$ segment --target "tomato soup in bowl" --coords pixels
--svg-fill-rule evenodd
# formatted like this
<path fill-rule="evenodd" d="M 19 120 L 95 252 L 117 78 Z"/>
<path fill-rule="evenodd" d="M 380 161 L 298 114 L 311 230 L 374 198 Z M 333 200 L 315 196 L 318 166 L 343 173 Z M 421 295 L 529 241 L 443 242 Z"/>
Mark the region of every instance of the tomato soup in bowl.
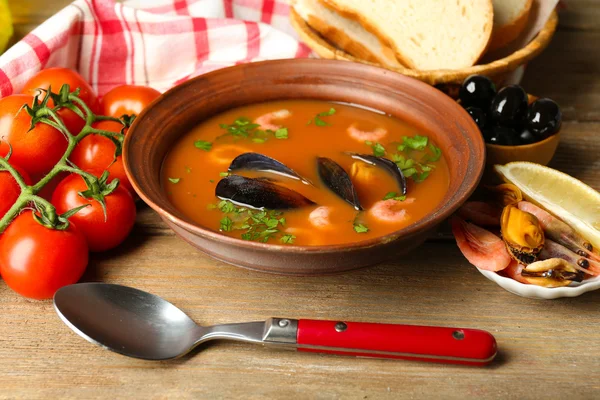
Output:
<path fill-rule="evenodd" d="M 412 224 L 432 212 L 440 205 L 449 187 L 448 166 L 440 148 L 427 136 L 414 127 L 392 116 L 344 104 L 313 100 L 284 100 L 234 108 L 200 123 L 177 141 L 167 155 L 162 168 L 162 186 L 173 205 L 201 226 L 231 237 L 257 242 L 318 246 L 357 242 L 386 235 Z M 297 200 L 286 201 L 288 196 L 296 196 Z"/>
<path fill-rule="evenodd" d="M 473 191 L 480 179 L 484 163 L 484 145 L 478 130 L 468 115 L 451 99 L 430 86 L 404 76 L 365 65 L 323 60 L 282 60 L 242 65 L 217 71 L 194 79 L 169 91 L 139 116 L 126 137 L 124 159 L 129 178 L 142 199 L 155 209 L 177 234 L 211 256 L 230 263 L 264 271 L 288 274 L 315 274 L 339 272 L 377 263 L 406 252 L 422 243 L 437 225 L 459 207 Z"/>

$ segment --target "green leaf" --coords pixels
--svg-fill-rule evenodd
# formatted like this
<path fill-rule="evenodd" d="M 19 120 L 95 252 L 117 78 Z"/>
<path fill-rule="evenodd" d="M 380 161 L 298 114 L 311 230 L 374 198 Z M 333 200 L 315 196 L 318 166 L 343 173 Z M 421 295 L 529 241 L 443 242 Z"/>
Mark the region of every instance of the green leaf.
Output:
<path fill-rule="evenodd" d="M 317 114 L 318 118 L 319 117 L 329 116 L 332 115 L 336 113 L 336 110 L 334 108 L 330 108 L 328 111 L 322 112 Z"/>
<path fill-rule="evenodd" d="M 437 162 L 441 158 L 442 152 L 440 148 L 436 146 L 432 143 L 429 143 L 429 148 L 433 154 L 434 155 L 427 155 L 424 160 L 424 161 Z"/>
<path fill-rule="evenodd" d="M 355 223 L 354 226 L 354 230 L 358 233 L 365 233 L 369 231 L 369 228 L 363 224 L 357 223 Z"/>
<path fill-rule="evenodd" d="M 426 171 L 419 174 L 420 173 L 417 173 L 412 177 L 415 182 L 420 183 L 424 181 L 429 175 L 431 173 L 428 171 Z"/>
<path fill-rule="evenodd" d="M 270 228 L 274 228 L 278 226 L 279 222 L 279 220 L 275 219 L 269 219 L 266 221 L 266 225 Z"/>
<path fill-rule="evenodd" d="M 412 177 L 414 174 L 418 173 L 417 169 L 413 167 L 405 169 L 401 170 L 406 178 Z"/>
<path fill-rule="evenodd" d="M 393 192 L 388 192 L 383 198 L 383 200 L 387 200 L 392 199 L 398 201 L 404 201 L 406 198 L 406 196 L 402 195 L 397 194 L 399 193 Z"/>
<path fill-rule="evenodd" d="M 180 182 L 181 178 L 168 178 L 168 179 L 172 184 L 176 184 Z"/>
<path fill-rule="evenodd" d="M 287 139 L 288 137 L 288 129 L 286 128 L 280 128 L 275 131 L 275 138 L 278 139 Z"/>
<path fill-rule="evenodd" d="M 373 151 L 373 154 L 378 157 L 382 157 L 385 156 L 386 152 L 385 147 L 379 143 L 375 143 L 372 147 Z"/>
<path fill-rule="evenodd" d="M 212 143 L 207 141 L 199 140 L 198 140 L 194 142 L 195 147 L 202 150 L 206 151 L 210 151 L 212 148 Z"/>
<path fill-rule="evenodd" d="M 280 241 L 285 244 L 292 244 L 296 238 L 297 237 L 291 234 L 286 234 L 281 237 Z"/>
<path fill-rule="evenodd" d="M 319 117 L 315 117 L 314 121 L 316 126 L 323 127 L 330 125 Z"/>
<path fill-rule="evenodd" d="M 226 216 L 220 220 L 220 230 L 223 231 L 228 232 L 232 230 L 232 226 L 233 224 L 232 220 L 228 217 Z"/>
<path fill-rule="evenodd" d="M 424 150 L 426 147 L 428 143 L 428 138 L 427 136 L 415 135 L 414 137 L 410 137 L 404 136 L 403 139 L 403 143 L 401 146 L 405 147 L 401 150 L 402 152 L 405 148 L 409 148 L 415 150 Z"/>

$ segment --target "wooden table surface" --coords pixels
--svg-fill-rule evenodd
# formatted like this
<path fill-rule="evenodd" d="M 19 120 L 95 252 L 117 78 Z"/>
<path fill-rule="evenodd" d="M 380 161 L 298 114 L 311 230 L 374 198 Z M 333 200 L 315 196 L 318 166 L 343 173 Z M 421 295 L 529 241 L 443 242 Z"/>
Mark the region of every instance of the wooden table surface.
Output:
<path fill-rule="evenodd" d="M 488 330 L 496 336 L 500 352 L 495 362 L 486 369 L 402 361 L 372 360 L 271 351 L 257 346 L 219 342 L 174 362 L 148 362 L 126 358 L 87 343 L 65 326 L 56 315 L 50 301 L 36 302 L 25 300 L 0 283 L 0 398 L 266 398 L 463 398 L 467 396 L 493 398 L 600 398 L 600 291 L 571 299 L 539 301 L 516 297 L 487 280 L 465 261 L 453 242 L 427 243 L 407 257 L 372 268 L 337 276 L 302 278 L 281 277 L 246 271 L 210 259 L 176 237 L 149 208 L 141 206 L 134 233 L 119 250 L 92 258 L 86 279 L 130 285 L 158 294 L 180 307 L 199 323 L 207 324 L 264 319 L 273 316 L 473 327 Z M 600 11 L 596 0 L 568 0 L 568 9 L 561 14 L 561 26 L 549 48 L 528 68 L 523 84 L 529 92 L 555 99 L 564 109 L 563 139 L 552 165 L 600 189 Z M 11 0 L 18 37 L 23 35 L 71 0 Z"/>

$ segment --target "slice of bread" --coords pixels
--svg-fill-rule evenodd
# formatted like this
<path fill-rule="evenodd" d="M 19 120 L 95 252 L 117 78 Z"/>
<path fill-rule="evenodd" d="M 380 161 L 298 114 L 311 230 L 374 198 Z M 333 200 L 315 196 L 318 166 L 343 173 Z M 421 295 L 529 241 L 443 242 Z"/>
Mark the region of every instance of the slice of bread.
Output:
<path fill-rule="evenodd" d="M 342 50 L 353 56 L 363 60 L 384 65 L 384 66 L 397 68 L 402 66 L 396 58 L 392 49 L 381 42 L 377 37 L 363 28 L 358 22 L 344 17 L 332 10 L 326 7 L 318 0 L 292 0 L 291 2 L 293 9 L 310 27 L 316 31 L 328 41 Z"/>
<path fill-rule="evenodd" d="M 531 0 L 493 0 L 494 14 L 494 22 L 492 36 L 489 46 L 488 51 L 492 51 L 505 46 L 517 39 L 526 27 L 529 17 L 533 1 Z"/>
<path fill-rule="evenodd" d="M 324 5 L 343 16 L 358 22 L 368 31 L 372 33 L 394 50 L 396 57 L 401 64 L 414 69 L 423 70 L 446 69 L 458 69 L 473 66 L 485 51 L 492 33 L 493 21 L 493 9 L 491 0 L 322 0 Z"/>

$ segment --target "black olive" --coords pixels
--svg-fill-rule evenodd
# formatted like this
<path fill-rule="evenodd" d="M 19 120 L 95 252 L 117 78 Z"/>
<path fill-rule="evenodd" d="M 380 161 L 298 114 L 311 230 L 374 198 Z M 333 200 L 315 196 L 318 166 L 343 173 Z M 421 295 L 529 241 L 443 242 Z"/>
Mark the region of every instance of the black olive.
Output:
<path fill-rule="evenodd" d="M 523 129 L 519 135 L 519 140 L 521 144 L 530 144 L 534 143 L 538 141 L 538 139 L 529 129 L 525 128 L 526 129 Z"/>
<path fill-rule="evenodd" d="M 526 119 L 526 124 L 529 129 L 538 139 L 543 139 L 558 132 L 561 126 L 562 118 L 560 107 L 555 102 L 550 99 L 544 98 L 540 98 L 531 104 L 528 109 Z"/>
<path fill-rule="evenodd" d="M 502 126 L 491 126 L 493 127 L 486 128 L 483 134 L 484 139 L 487 143 L 501 145 L 507 145 L 512 146 L 520 144 L 519 137 L 518 133 L 513 129 L 508 127 Z"/>
<path fill-rule="evenodd" d="M 459 91 L 459 98 L 463 107 L 467 107 L 474 106 L 483 109 L 487 109 L 496 94 L 496 89 L 495 85 L 491 79 L 485 76 L 479 75 L 471 75 L 465 79 Z"/>
<path fill-rule="evenodd" d="M 469 113 L 480 129 L 483 129 L 486 125 L 487 121 L 487 117 L 484 111 L 479 108 L 475 107 L 467 107 L 466 110 Z"/>
<path fill-rule="evenodd" d="M 511 127 L 516 127 L 522 124 L 524 118 L 527 112 L 528 97 L 523 88 L 517 85 L 511 85 L 501 89 L 492 101 L 488 115 L 491 119 L 493 121 L 501 125 Z"/>

